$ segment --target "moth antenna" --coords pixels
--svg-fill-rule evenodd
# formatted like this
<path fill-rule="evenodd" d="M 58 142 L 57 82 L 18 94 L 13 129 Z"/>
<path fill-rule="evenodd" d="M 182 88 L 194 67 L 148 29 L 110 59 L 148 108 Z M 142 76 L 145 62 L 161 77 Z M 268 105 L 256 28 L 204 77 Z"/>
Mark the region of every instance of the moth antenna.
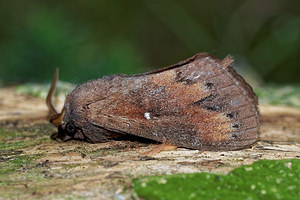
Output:
<path fill-rule="evenodd" d="M 54 106 L 53 103 L 52 98 L 56 88 L 56 86 L 58 79 L 59 74 L 58 69 L 59 68 L 56 68 L 52 82 L 46 99 L 46 104 L 47 106 L 49 111 L 49 115 L 58 114 L 58 112 Z"/>
<path fill-rule="evenodd" d="M 224 68 L 225 67 L 226 68 L 230 66 L 230 64 L 231 66 L 234 61 L 233 57 L 230 55 L 229 55 L 225 57 L 221 62 Z"/>
<path fill-rule="evenodd" d="M 50 122 L 54 125 L 58 127 L 58 126 L 62 124 L 63 119 L 65 115 L 65 110 L 64 108 L 61 112 L 61 113 L 53 115 L 50 120 Z"/>

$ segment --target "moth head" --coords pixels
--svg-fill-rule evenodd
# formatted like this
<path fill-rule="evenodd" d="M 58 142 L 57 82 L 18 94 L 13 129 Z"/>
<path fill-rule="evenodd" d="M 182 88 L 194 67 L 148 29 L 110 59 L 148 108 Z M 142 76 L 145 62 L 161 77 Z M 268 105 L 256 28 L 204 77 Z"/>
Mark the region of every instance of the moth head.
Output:
<path fill-rule="evenodd" d="M 57 82 L 58 80 L 58 69 L 56 69 L 52 82 L 51 86 L 48 93 L 46 100 L 46 104 L 48 108 L 49 112 L 50 120 L 49 120 L 51 124 L 52 124 L 58 128 L 58 132 L 52 135 L 52 139 L 60 140 L 65 141 L 72 139 L 84 139 L 84 135 L 68 120 L 67 113 L 67 108 L 65 105 L 64 107 L 60 113 L 58 112 L 53 103 L 53 95 L 55 91 Z"/>

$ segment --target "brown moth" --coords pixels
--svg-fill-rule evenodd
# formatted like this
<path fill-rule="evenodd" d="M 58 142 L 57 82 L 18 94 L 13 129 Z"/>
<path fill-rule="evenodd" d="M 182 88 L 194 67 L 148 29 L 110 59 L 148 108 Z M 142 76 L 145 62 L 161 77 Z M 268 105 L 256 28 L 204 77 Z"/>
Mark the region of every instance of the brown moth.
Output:
<path fill-rule="evenodd" d="M 125 134 L 129 134 L 150 139 L 172 145 L 202 150 L 234 150 L 248 147 L 257 141 L 259 134 L 260 121 L 257 107 L 258 101 L 250 85 L 230 66 L 234 60 L 229 56 L 222 60 L 216 58 L 207 53 L 200 53 L 184 61 L 152 72 L 135 75 L 125 75 L 121 74 L 106 76 L 96 80 L 89 81 L 78 86 L 67 96 L 61 113 L 57 112 L 51 101 L 57 78 L 56 75 L 48 95 L 47 104 L 53 115 L 50 122 L 58 127 L 56 138 L 65 141 L 72 139 L 79 139 L 94 143 L 107 141 Z"/>

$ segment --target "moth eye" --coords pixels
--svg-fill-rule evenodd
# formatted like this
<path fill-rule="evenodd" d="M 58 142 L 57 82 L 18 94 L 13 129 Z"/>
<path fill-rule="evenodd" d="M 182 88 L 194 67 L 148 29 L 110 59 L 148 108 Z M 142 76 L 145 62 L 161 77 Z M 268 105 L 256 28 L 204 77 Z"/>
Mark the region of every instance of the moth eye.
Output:
<path fill-rule="evenodd" d="M 67 133 L 67 134 L 72 135 L 74 135 L 75 131 L 76 131 L 74 126 L 73 125 L 68 123 L 67 125 L 66 123 L 66 129 L 65 129 Z"/>

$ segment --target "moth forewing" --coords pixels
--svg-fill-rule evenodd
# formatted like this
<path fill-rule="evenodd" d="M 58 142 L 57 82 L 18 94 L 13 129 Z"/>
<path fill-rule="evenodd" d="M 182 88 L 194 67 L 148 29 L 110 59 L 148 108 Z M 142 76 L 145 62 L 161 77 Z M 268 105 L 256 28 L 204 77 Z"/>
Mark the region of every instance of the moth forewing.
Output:
<path fill-rule="evenodd" d="M 208 150 L 232 150 L 248 147 L 256 141 L 259 134 L 259 115 L 257 109 L 257 99 L 252 89 L 230 66 L 233 61 L 231 57 L 227 57 L 222 61 L 206 53 L 200 53 L 180 63 L 155 71 L 138 75 L 114 75 L 85 83 L 76 88 L 69 96 L 66 101 L 68 108 L 64 121 L 74 124 L 89 141 L 96 142 L 101 142 L 117 133 L 134 135 L 151 139 L 173 145 L 195 149 Z"/>

